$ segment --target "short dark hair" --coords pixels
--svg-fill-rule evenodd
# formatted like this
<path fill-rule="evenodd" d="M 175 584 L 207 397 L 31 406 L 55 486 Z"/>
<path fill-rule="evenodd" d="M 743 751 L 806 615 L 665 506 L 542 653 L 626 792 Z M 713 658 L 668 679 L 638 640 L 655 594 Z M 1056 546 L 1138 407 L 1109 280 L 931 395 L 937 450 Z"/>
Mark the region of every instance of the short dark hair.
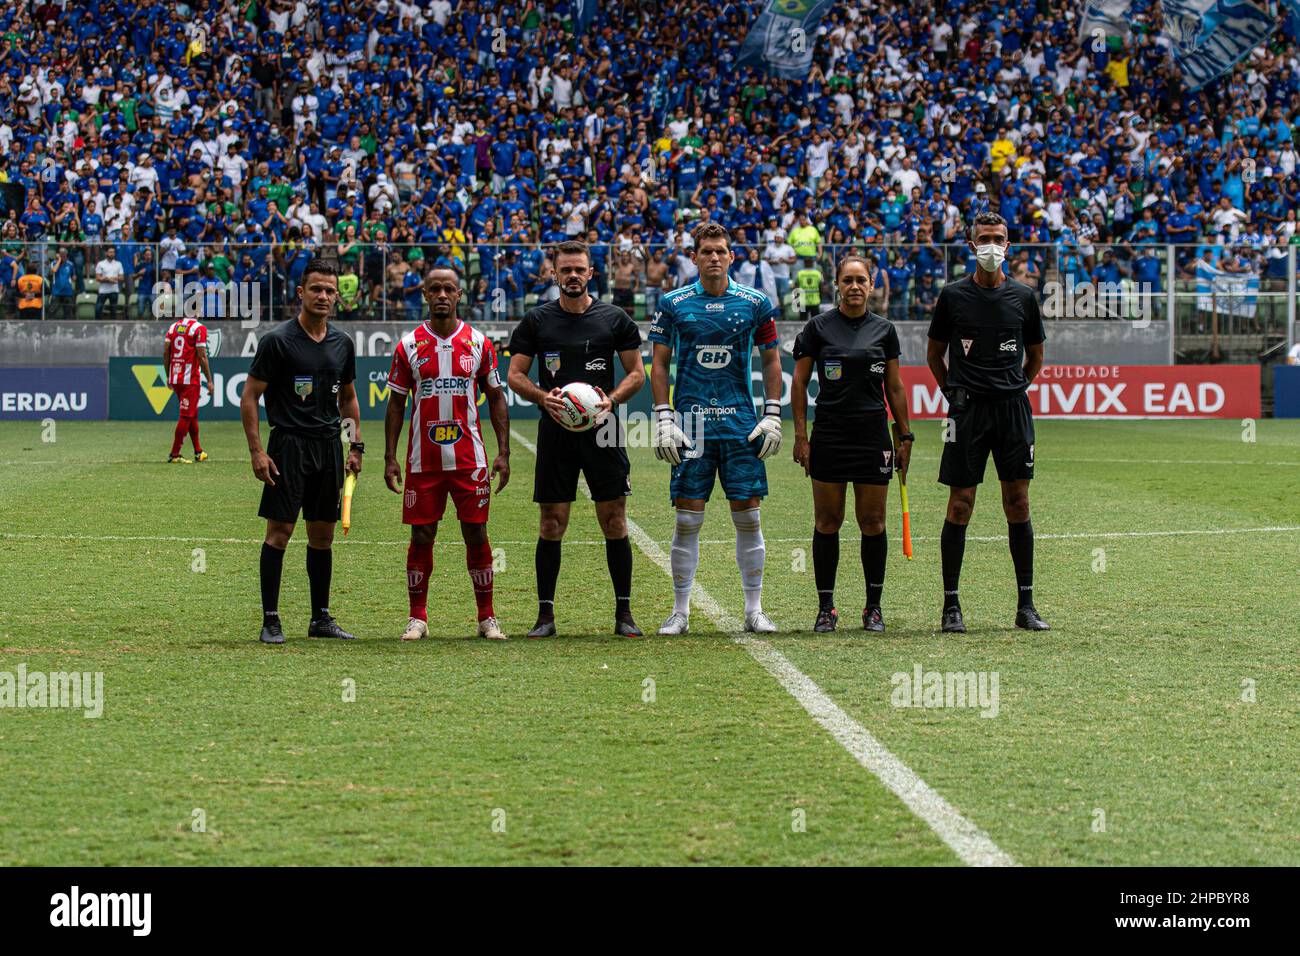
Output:
<path fill-rule="evenodd" d="M 320 274 L 335 277 L 337 280 L 338 272 L 332 263 L 319 258 L 313 258 L 305 267 L 299 284 L 305 286 L 309 275 L 314 274 Z"/>
<path fill-rule="evenodd" d="M 972 241 L 979 226 L 1001 226 L 1005 228 L 1007 224 L 1006 220 L 998 214 L 990 211 L 980 212 L 974 219 L 969 230 L 969 235 Z"/>
<path fill-rule="evenodd" d="M 427 271 L 422 283 L 422 288 L 426 289 L 430 288 L 433 280 L 434 274 L 441 271 L 451 272 L 459 283 L 463 278 L 459 269 L 452 265 L 448 264 L 434 266 Z"/>
<path fill-rule="evenodd" d="M 580 255 L 585 256 L 590 266 L 592 261 L 590 251 L 588 244 L 579 240 L 573 239 L 559 243 L 556 248 L 555 255 L 557 259 L 561 255 Z"/>
<path fill-rule="evenodd" d="M 727 229 L 719 223 L 711 221 L 699 224 L 692 232 L 692 238 L 696 249 L 705 240 L 715 238 L 722 238 L 726 243 L 729 250 L 731 246 L 731 238 Z"/>

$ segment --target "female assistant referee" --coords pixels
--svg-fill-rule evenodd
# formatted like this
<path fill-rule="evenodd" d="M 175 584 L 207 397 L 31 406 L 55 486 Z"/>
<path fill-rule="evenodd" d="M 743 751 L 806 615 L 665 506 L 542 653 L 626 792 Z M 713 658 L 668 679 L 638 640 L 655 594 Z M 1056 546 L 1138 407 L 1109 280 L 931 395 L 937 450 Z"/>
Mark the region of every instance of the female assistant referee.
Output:
<path fill-rule="evenodd" d="M 861 559 L 866 582 L 866 605 L 862 618 L 864 630 L 882 632 L 885 628 L 881 607 L 888 541 L 883 518 L 889 483 L 895 468 L 905 481 L 913 441 L 904 390 L 899 370 L 900 344 L 894 325 L 866 308 L 873 286 L 869 264 L 860 256 L 848 255 L 837 266 L 838 307 L 810 319 L 794 343 L 795 368 L 791 395 L 795 432 L 794 459 L 812 479 L 815 521 L 813 560 L 819 606 L 814 631 L 834 632 L 838 616 L 832 597 L 839 558 L 839 529 L 844 520 L 847 484 L 853 483 L 857 522 L 861 532 Z M 819 383 L 816 418 L 811 440 L 807 436 L 808 386 L 815 367 Z M 886 399 L 894 419 L 892 443 L 885 408 Z"/>

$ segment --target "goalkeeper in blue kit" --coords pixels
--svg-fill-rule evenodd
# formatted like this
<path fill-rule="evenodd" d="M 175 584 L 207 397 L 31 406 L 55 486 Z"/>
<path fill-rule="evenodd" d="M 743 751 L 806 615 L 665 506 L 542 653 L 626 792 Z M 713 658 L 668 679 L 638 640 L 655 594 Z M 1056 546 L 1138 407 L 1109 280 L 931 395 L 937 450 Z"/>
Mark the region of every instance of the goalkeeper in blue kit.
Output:
<path fill-rule="evenodd" d="M 779 451 L 782 436 L 780 410 L 782 379 L 774 306 L 763 293 L 730 280 L 728 271 L 734 257 L 726 229 L 715 223 L 703 223 L 694 230 L 692 256 L 700 272 L 697 281 L 662 296 L 648 335 L 653 348 L 651 380 L 655 416 L 653 439 L 656 456 L 672 464 L 670 494 L 677 512 L 671 551 L 671 565 L 674 581 L 674 611 L 658 630 L 660 635 L 679 635 L 688 631 L 691 593 L 699 558 L 699 537 L 706 503 L 720 477 L 736 531 L 736 561 L 741 573 L 745 631 L 770 634 L 778 630 L 762 609 L 761 597 L 765 552 L 760 520 L 760 502 L 767 493 L 764 460 Z M 756 415 L 752 393 L 751 358 L 755 344 L 760 350 L 765 400 L 762 418 Z M 678 365 L 672 405 L 669 401 L 669 367 L 674 354 Z"/>

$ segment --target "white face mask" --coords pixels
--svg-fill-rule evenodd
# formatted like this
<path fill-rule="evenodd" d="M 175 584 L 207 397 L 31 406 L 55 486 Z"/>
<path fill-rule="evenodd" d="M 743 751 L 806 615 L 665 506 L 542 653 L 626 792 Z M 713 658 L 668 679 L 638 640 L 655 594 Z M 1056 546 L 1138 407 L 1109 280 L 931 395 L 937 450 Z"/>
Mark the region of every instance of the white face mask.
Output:
<path fill-rule="evenodd" d="M 1005 248 L 995 243 L 976 246 L 976 258 L 981 269 L 987 272 L 995 272 L 1001 267 L 1005 258 Z"/>

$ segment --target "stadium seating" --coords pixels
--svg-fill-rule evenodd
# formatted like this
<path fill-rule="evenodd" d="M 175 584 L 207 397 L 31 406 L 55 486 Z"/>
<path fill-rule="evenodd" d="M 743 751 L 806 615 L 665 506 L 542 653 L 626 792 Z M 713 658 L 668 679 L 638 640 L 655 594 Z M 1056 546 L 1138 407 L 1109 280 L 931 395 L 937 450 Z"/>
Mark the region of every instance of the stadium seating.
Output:
<path fill-rule="evenodd" d="M 325 0 L 286 20 L 278 6 L 258 4 L 250 18 L 232 25 L 210 8 L 105 7 L 73 2 L 64 7 L 18 3 L 0 11 L 0 30 L 33 37 L 3 63 L 12 91 L 0 90 L 0 178 L 26 187 L 29 203 L 5 233 L 48 267 L 58 243 L 85 249 L 85 290 L 102 245 L 160 244 L 173 224 L 182 248 L 154 245 L 157 264 L 182 255 L 236 279 L 269 282 L 281 304 L 308 257 L 335 258 L 345 223 L 355 223 L 363 243 L 362 313 L 388 316 L 400 292 L 378 295 L 373 284 L 394 257 L 420 247 L 416 268 L 450 261 L 450 244 L 462 248 L 468 310 L 511 284 L 544 299 L 535 258 L 499 264 L 500 249 L 537 250 L 594 228 L 602 262 L 617 248 L 639 248 L 638 290 L 650 250 L 665 250 L 671 286 L 684 278 L 673 244 L 705 216 L 729 226 L 741 254 L 751 244 L 766 252 L 778 227 L 787 233 L 806 212 L 824 244 L 817 264 L 828 274 L 842 251 L 866 251 L 891 272 L 890 317 L 911 319 L 915 287 L 926 270 L 940 283 L 969 268 L 963 229 L 980 210 L 1001 211 L 1018 248 L 1034 246 L 1042 278 L 1101 281 L 1101 248 L 1113 247 L 1118 276 L 1135 280 L 1135 258 L 1146 243 L 1182 243 L 1180 267 L 1203 246 L 1215 265 L 1241 247 L 1246 271 L 1263 272 L 1263 248 L 1295 242 L 1300 193 L 1292 128 L 1299 89 L 1291 24 L 1231 73 L 1195 95 L 1186 94 L 1165 55 L 1147 0 L 1135 2 L 1130 36 L 1079 47 L 1070 3 L 1019 3 L 1005 16 L 982 4 L 951 0 L 933 6 L 834 4 L 821 23 L 807 80 L 776 79 L 734 66 L 756 5 L 704 28 L 705 10 L 674 0 L 643 21 L 634 6 L 600 4 L 590 29 L 576 36 L 569 3 L 541 3 L 535 26 L 525 30 L 503 11 L 414 0 L 371 9 L 360 19 L 339 0 Z M 499 27 L 504 28 L 504 52 L 457 41 Z M 0 314 L 11 315 L 4 264 L 0 259 Z M 261 266 L 244 272 L 239 255 L 261 248 Z M 64 46 L 71 56 L 41 70 L 41 58 Z M 928 106 L 923 116 L 900 108 L 916 94 Z M 394 241 L 385 257 L 370 241 L 381 231 Z M 454 80 L 434 79 L 435 64 L 455 66 Z M 113 211 L 118 193 L 129 213 L 123 224 Z M 991 84 L 1001 94 L 994 108 L 981 91 Z"/>

